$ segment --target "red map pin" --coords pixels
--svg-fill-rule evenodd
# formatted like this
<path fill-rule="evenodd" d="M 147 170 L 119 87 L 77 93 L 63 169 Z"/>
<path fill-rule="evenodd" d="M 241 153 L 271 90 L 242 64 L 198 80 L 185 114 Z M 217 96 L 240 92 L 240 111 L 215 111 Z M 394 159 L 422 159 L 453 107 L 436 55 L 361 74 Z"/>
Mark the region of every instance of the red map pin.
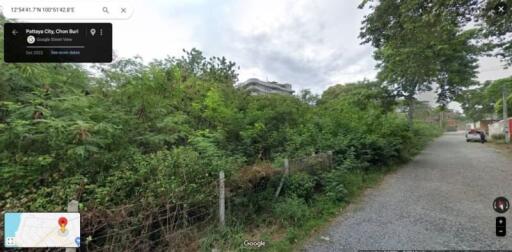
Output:
<path fill-rule="evenodd" d="M 58 220 L 59 227 L 62 229 L 64 229 L 68 222 L 67 218 L 63 217 L 60 217 Z"/>

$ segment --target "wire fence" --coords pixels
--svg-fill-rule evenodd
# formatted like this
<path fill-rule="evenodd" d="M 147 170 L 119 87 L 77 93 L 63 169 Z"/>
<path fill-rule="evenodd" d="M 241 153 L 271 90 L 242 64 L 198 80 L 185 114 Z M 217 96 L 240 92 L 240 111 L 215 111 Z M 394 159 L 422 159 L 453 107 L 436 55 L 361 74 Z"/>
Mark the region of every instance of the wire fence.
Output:
<path fill-rule="evenodd" d="M 247 197 L 243 193 L 258 194 L 257 180 L 251 182 L 254 186 L 244 191 L 232 190 L 231 180 L 227 180 L 228 186 L 224 185 L 223 171 L 222 176 L 216 184 L 212 184 L 215 188 L 207 188 L 217 192 L 218 199 L 208 198 L 202 201 L 188 202 L 171 201 L 155 203 L 148 203 L 143 201 L 121 205 L 111 208 L 106 208 L 99 205 L 92 205 L 80 210 L 81 216 L 81 243 L 79 251 L 182 251 L 197 250 L 200 245 L 196 243 L 202 232 L 218 223 L 221 227 L 225 225 L 226 214 L 239 214 L 243 210 L 240 206 L 233 203 L 234 199 Z M 275 197 L 279 197 L 279 191 L 283 189 L 283 183 L 290 173 L 303 172 L 314 174 L 322 172 L 333 167 L 334 163 L 332 152 L 326 152 L 300 158 L 285 160 L 283 169 L 270 168 L 272 172 L 265 173 L 259 180 L 269 177 L 280 176 L 281 183 L 277 189 Z M 63 251 L 52 249 L 32 249 L 29 251 Z M 3 226 L 3 215 L 0 219 L 0 225 Z M 250 176 L 245 173 L 241 176 Z"/>
<path fill-rule="evenodd" d="M 164 248 L 178 250 L 185 250 L 192 236 L 200 231 L 202 226 L 212 221 L 215 211 L 211 204 L 204 204 L 195 202 L 181 203 L 169 202 L 160 206 L 137 204 L 132 204 L 129 208 L 121 207 L 115 209 L 97 210 L 86 212 L 81 215 L 82 226 L 83 226 L 81 233 L 82 239 L 81 251 L 152 251 Z"/>
<path fill-rule="evenodd" d="M 331 168 L 334 163 L 332 151 L 327 151 L 329 152 L 314 154 L 310 156 L 293 159 L 289 159 L 289 168 L 291 173 L 299 171 L 304 171 L 311 174 L 316 174 Z"/>

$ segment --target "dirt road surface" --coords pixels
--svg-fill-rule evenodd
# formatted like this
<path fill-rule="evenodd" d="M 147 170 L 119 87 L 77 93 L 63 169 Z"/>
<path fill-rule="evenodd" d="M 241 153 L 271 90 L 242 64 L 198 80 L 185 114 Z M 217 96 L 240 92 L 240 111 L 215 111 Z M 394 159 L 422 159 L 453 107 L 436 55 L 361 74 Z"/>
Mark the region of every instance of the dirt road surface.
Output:
<path fill-rule="evenodd" d="M 351 204 L 332 224 L 309 241 L 302 250 L 307 251 L 354 251 L 368 249 L 415 249 L 426 250 L 443 249 L 447 250 L 454 249 L 478 250 L 489 249 L 512 249 L 512 210 L 500 215 L 492 209 L 492 201 L 500 195 L 512 200 L 512 158 L 488 145 L 479 143 L 466 143 L 463 133 L 447 133 L 433 142 L 411 162 L 394 173 L 385 177 L 381 184 L 367 191 L 358 202 Z M 507 237 L 497 237 L 495 226 L 497 216 L 505 216 L 507 220 Z"/>

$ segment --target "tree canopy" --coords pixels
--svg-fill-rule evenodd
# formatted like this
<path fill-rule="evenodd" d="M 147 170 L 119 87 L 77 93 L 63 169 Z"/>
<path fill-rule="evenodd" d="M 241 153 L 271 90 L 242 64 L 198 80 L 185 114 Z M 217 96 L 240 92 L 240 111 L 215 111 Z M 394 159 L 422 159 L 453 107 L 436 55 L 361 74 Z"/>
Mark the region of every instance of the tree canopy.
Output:
<path fill-rule="evenodd" d="M 477 58 L 481 50 L 472 42 L 479 34 L 476 29 L 462 29 L 467 20 L 473 13 L 467 6 L 471 5 L 474 1 L 429 1 L 415 0 L 407 1 L 389 0 L 376 2 L 376 1 L 363 1 L 360 8 L 368 7 L 372 12 L 363 20 L 360 37 L 363 39 L 363 43 L 369 43 L 376 48 L 374 57 L 378 62 L 378 79 L 387 86 L 399 97 L 404 97 L 409 104 L 409 122 L 412 122 L 414 100 L 416 95 L 420 92 L 433 90 L 433 85 L 437 83 L 438 102 L 445 106 L 465 87 L 472 85 L 476 76 Z"/>

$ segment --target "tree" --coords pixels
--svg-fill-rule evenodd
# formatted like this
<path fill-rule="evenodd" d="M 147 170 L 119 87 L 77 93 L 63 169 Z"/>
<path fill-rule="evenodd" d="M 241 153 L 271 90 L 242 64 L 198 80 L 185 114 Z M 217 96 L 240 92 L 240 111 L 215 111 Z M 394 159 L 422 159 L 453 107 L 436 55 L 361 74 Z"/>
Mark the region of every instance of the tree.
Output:
<path fill-rule="evenodd" d="M 500 2 L 505 2 L 509 8 L 512 4 L 512 0 L 490 0 L 486 1 L 482 1 L 479 14 L 475 16 L 480 22 L 478 23 L 483 36 L 486 40 L 484 44 L 486 46 L 486 50 L 491 54 L 501 58 L 507 66 L 512 66 L 512 12 L 510 9 L 504 14 L 500 14 L 496 12 L 496 5 Z"/>
<path fill-rule="evenodd" d="M 299 99 L 305 103 L 309 104 L 310 105 L 316 105 L 319 99 L 319 96 L 315 94 L 314 94 L 308 89 L 303 89 L 302 91 L 301 89 L 298 95 Z"/>
<path fill-rule="evenodd" d="M 270 160 L 278 154 L 284 152 L 286 148 L 286 144 L 290 137 L 289 130 L 300 126 L 307 116 L 310 107 L 295 96 L 290 96 L 275 94 L 264 95 L 250 96 L 246 98 L 247 107 L 245 108 L 243 120 L 243 127 L 240 132 L 242 142 L 239 143 L 242 152 L 248 157 L 254 159 Z"/>
<path fill-rule="evenodd" d="M 360 36 L 364 43 L 369 43 L 377 49 L 374 56 L 378 63 L 377 67 L 379 68 L 378 78 L 383 84 L 391 89 L 396 96 L 405 98 L 408 105 L 408 120 L 411 127 L 413 120 L 415 95 L 419 92 L 432 90 L 434 82 L 440 86 L 437 90 L 440 103 L 446 104 L 455 97 L 462 87 L 470 85 L 476 74 L 476 56 L 480 53 L 476 46 L 471 44 L 471 40 L 475 38 L 478 33 L 472 29 L 463 31 L 462 27 L 472 12 L 466 8 L 473 1 L 469 0 L 453 1 L 435 1 L 413 0 L 406 1 L 392 0 L 381 1 L 375 6 L 368 4 L 375 2 L 371 0 L 366 0 L 360 5 L 360 9 L 368 5 L 372 12 L 363 20 Z"/>
<path fill-rule="evenodd" d="M 503 111 L 503 91 L 508 92 L 506 100 L 509 108 L 512 108 L 512 77 L 507 77 L 509 78 L 504 78 L 492 81 L 489 85 L 486 86 L 485 91 L 485 95 L 486 99 L 490 104 L 494 106 L 494 112 L 499 115 L 502 115 Z M 508 109 L 508 116 L 512 115 L 512 111 Z"/>
<path fill-rule="evenodd" d="M 495 107 L 495 113 L 499 115 L 502 115 L 503 111 L 503 99 L 500 99 L 500 100 L 496 102 Z M 510 95 L 505 99 L 507 100 L 508 108 L 512 108 L 512 95 Z M 512 111 L 509 109 L 508 112 L 508 116 L 511 117 L 512 117 Z M 501 116 L 500 118 L 502 118 Z"/>
<path fill-rule="evenodd" d="M 334 100 L 341 99 L 353 106 L 363 110 L 370 108 L 380 109 L 385 112 L 391 112 L 396 104 L 395 98 L 391 92 L 383 87 L 377 82 L 371 82 L 366 80 L 356 83 L 338 84 L 330 87 L 325 91 L 323 93 L 318 103 L 321 105 L 327 104 Z"/>
<path fill-rule="evenodd" d="M 174 59 L 177 65 L 182 69 L 186 76 L 194 75 L 207 80 L 214 81 L 225 84 L 232 85 L 238 80 L 238 75 L 236 72 L 236 63 L 229 61 L 224 57 L 212 57 L 208 59 L 205 58 L 200 50 L 194 48 L 189 51 L 183 50 L 185 55 L 178 59 Z"/>
<path fill-rule="evenodd" d="M 486 95 L 486 87 L 490 85 L 490 82 L 486 82 L 481 86 L 476 88 L 464 90 L 464 91 L 460 93 L 456 99 L 461 105 L 467 118 L 474 122 L 490 117 L 493 113 L 495 100 L 489 99 Z"/>
<path fill-rule="evenodd" d="M 499 79 L 485 83 L 485 97 L 494 102 L 500 99 L 502 99 L 502 94 L 503 88 L 507 89 L 510 93 L 512 90 L 512 77 L 507 77 L 509 78 L 505 78 Z"/>

